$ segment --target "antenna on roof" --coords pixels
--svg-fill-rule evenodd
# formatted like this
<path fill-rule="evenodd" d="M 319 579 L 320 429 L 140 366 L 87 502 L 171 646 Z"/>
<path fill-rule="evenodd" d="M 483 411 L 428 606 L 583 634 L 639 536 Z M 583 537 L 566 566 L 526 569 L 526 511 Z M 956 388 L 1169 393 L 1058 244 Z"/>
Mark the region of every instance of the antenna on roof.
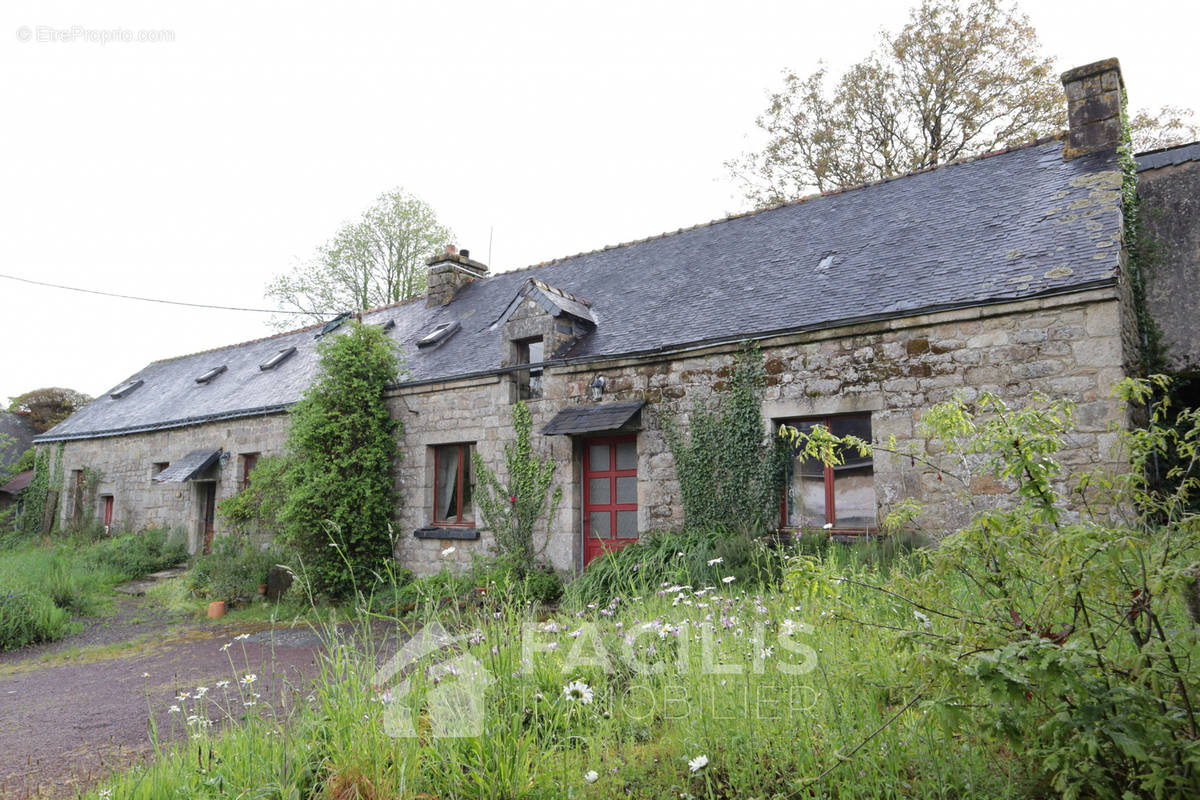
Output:
<path fill-rule="evenodd" d="M 487 263 L 491 266 L 493 262 L 492 257 L 492 245 L 494 230 L 494 224 L 489 229 L 489 243 L 488 258 Z"/>

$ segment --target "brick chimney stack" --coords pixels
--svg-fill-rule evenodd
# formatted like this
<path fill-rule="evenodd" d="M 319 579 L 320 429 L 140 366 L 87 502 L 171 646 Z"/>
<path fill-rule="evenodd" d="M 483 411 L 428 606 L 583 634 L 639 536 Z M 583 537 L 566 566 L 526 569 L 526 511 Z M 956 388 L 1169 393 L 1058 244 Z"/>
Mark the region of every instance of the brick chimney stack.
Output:
<path fill-rule="evenodd" d="M 488 266 L 470 259 L 468 250 L 463 250 L 460 254 L 454 244 L 446 244 L 444 253 L 431 258 L 426 262 L 429 268 L 426 301 L 427 308 L 447 304 L 460 289 L 472 280 L 486 278 L 488 274 Z"/>
<path fill-rule="evenodd" d="M 1122 107 L 1124 96 L 1124 86 L 1119 63 L 1115 57 L 1069 70 L 1060 76 L 1066 93 L 1068 106 L 1068 139 L 1063 151 L 1063 160 L 1070 160 L 1091 153 L 1116 148 L 1123 142 Z"/>

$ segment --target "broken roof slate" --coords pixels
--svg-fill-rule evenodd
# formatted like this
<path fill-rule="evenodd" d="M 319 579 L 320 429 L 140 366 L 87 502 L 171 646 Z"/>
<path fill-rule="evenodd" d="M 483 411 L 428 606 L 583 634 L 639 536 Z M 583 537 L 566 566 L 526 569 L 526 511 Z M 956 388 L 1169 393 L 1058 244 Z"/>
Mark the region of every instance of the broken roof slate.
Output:
<path fill-rule="evenodd" d="M 530 277 L 577 300 L 585 297 L 597 326 L 565 355 L 568 360 L 594 360 L 778 332 L 1010 300 L 1113 283 L 1118 270 L 1122 224 L 1119 202 L 1120 173 L 1115 151 L 1062 161 L 1062 143 L 1054 140 L 867 186 L 716 221 L 686 230 L 471 281 L 449 303 L 429 308 L 422 302 L 408 302 L 364 313 L 366 323 L 396 322 L 387 335 L 402 348 L 409 382 L 428 382 L 499 371 L 502 330 L 495 323 Z M 151 364 L 132 377 L 146 384 L 117 401 L 105 394 L 43 436 L 38 441 L 109 435 L 282 410 L 297 400 L 314 377 L 318 361 L 312 327 L 279 336 Z M 436 348 L 417 349 L 415 342 L 440 323 L 458 321 L 463 329 Z M 296 346 L 296 355 L 265 373 L 257 366 L 282 348 Z M 228 365 L 228 372 L 208 385 L 196 385 L 194 377 L 218 362 Z"/>

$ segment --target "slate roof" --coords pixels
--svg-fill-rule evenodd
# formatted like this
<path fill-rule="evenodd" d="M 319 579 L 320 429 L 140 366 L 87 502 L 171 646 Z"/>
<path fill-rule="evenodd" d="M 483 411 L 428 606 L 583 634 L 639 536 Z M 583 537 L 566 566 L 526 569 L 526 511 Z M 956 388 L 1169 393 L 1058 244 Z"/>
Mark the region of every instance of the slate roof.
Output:
<path fill-rule="evenodd" d="M 4 470 L 32 445 L 36 432 L 26 417 L 8 411 L 0 411 L 0 471 Z"/>
<path fill-rule="evenodd" d="M 154 477 L 154 482 L 163 483 L 189 481 L 197 475 L 207 469 L 221 457 L 221 451 L 200 449 L 191 451 L 181 458 L 173 462 Z"/>
<path fill-rule="evenodd" d="M 601 431 L 611 431 L 620 429 L 627 425 L 644 405 L 644 401 L 572 405 L 559 411 L 552 420 L 542 428 L 541 433 L 547 435 L 577 434 Z"/>
<path fill-rule="evenodd" d="M 1200 142 L 1191 143 L 1137 154 L 1135 158 L 1139 172 L 1150 169 L 1155 169 L 1200 160 Z"/>
<path fill-rule="evenodd" d="M 396 322 L 387 335 L 402 346 L 411 383 L 497 372 L 502 351 L 499 319 L 528 278 L 587 301 L 597 327 L 565 355 L 570 362 L 661 351 L 688 345 L 990 303 L 1113 284 L 1118 267 L 1122 222 L 1119 207 L 1120 174 L 1115 151 L 1063 162 L 1061 140 L 1050 140 L 849 190 L 828 194 L 472 281 L 450 303 L 428 309 L 421 299 L 365 313 L 366 323 Z M 110 435 L 283 410 L 298 398 L 315 373 L 314 327 L 211 351 L 153 363 L 124 381 L 143 379 L 143 385 L 116 401 L 105 394 L 38 439 L 42 441 Z M 414 343 L 440 323 L 459 321 L 462 329 L 436 347 L 418 350 Z M 298 351 L 274 370 L 259 371 L 258 364 L 290 345 Z M 229 369 L 207 384 L 196 384 L 195 377 L 222 363 Z"/>

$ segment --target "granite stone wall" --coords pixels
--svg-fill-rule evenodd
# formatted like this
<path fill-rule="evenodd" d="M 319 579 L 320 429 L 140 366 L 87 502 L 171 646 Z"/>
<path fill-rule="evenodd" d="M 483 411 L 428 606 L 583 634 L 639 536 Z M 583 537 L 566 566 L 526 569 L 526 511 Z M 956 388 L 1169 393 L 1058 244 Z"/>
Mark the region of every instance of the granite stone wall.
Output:
<path fill-rule="evenodd" d="M 820 415 L 869 412 L 873 439 L 926 448 L 915 424 L 923 410 L 958 393 L 969 401 L 988 390 L 1019 406 L 1035 391 L 1076 401 L 1078 427 L 1064 460 L 1077 471 L 1107 462 L 1123 412 L 1109 392 L 1123 376 L 1119 292 L 1114 288 L 782 336 L 760 341 L 768 377 L 764 413 L 770 422 Z M 726 387 L 740 344 L 730 343 L 685 351 L 546 368 L 543 398 L 528 402 L 534 424 L 534 451 L 556 463 L 556 481 L 564 498 L 548 529 L 540 528 L 538 543 L 554 567 L 567 573 L 581 566 L 582 538 L 581 441 L 569 436 L 542 436 L 538 432 L 561 408 L 591 402 L 589 384 L 597 373 L 608 379 L 602 402 L 645 400 L 638 437 L 638 527 L 643 532 L 679 524 L 682 520 L 673 460 L 663 432 L 663 417 L 673 414 L 686 432 L 690 410 Z M 510 440 L 514 373 L 457 381 L 400 387 L 389 393 L 388 404 L 404 427 L 396 471 L 400 498 L 393 531 L 399 563 L 420 573 L 463 568 L 475 554 L 488 554 L 493 541 L 475 513 L 476 526 L 433 526 L 434 446 L 469 442 L 493 469 L 503 470 L 503 445 Z M 97 494 L 114 494 L 117 523 L 134 530 L 155 524 L 186 525 L 193 547 L 200 537 L 199 493 L 195 483 L 160 485 L 151 481 L 154 462 L 169 462 L 196 448 L 224 449 L 232 456 L 203 477 L 218 481 L 218 500 L 238 491 L 240 453 L 279 454 L 286 437 L 286 415 L 274 415 L 133 435 L 69 442 L 64 445 L 64 484 L 69 483 L 72 470 L 89 467 L 101 473 Z M 943 537 L 965 522 L 974 508 L 1000 502 L 1010 487 L 982 478 L 965 487 L 909 461 L 877 455 L 873 469 L 878 519 L 905 496 L 928 504 L 920 523 L 932 538 Z M 62 511 L 65 519 L 73 512 L 68 501 Z"/>
<path fill-rule="evenodd" d="M 985 390 L 1019 406 L 1035 391 L 1076 401 L 1077 430 L 1064 461 L 1078 471 L 1111 461 L 1112 425 L 1123 423 L 1123 411 L 1109 393 L 1123 375 L 1120 313 L 1115 288 L 1072 295 L 787 336 L 761 342 L 768 379 L 764 414 L 771 422 L 819 415 L 870 412 L 873 437 L 882 442 L 894 435 L 899 445 L 926 447 L 915 426 L 923 410 L 958 393 L 970 402 Z M 588 384 L 597 373 L 608 379 L 604 402 L 645 399 L 639 443 L 638 518 L 641 532 L 680 524 L 682 518 L 673 460 L 661 426 L 665 414 L 674 414 L 685 432 L 690 409 L 726 387 L 738 350 L 737 344 L 678 353 L 546 369 L 543 399 L 529 401 L 535 433 L 566 405 L 590 402 Z M 494 467 L 502 463 L 504 443 L 512 436 L 509 421 L 510 376 L 401 389 L 391 401 L 405 428 L 404 461 L 400 467 L 399 558 L 404 565 L 423 573 L 468 562 L 473 554 L 487 552 L 492 542 L 485 531 L 478 541 L 444 538 L 432 527 L 433 445 L 470 441 Z M 963 487 L 932 470 L 881 455 L 874 460 L 875 489 L 879 519 L 903 497 L 914 497 L 928 505 L 920 522 L 929 536 L 939 539 L 963 524 L 974 508 L 999 502 L 1010 488 L 984 478 Z M 545 551 L 557 569 L 569 571 L 580 565 L 582 540 L 579 443 L 566 436 L 540 437 L 534 444 L 558 465 L 557 480 L 564 497 Z"/>
<path fill-rule="evenodd" d="M 287 415 L 277 414 L 201 424 L 153 432 L 64 442 L 63 447 L 63 481 L 59 515 L 64 525 L 75 517 L 77 500 L 72 476 L 76 470 L 95 469 L 98 477 L 95 491 L 82 498 L 83 503 L 95 504 L 93 508 L 80 510 L 94 513 L 96 519 L 102 519 L 102 497 L 110 494 L 114 499 L 114 526 L 119 530 L 137 531 L 156 526 L 181 527 L 186 530 L 190 550 L 194 551 L 203 538 L 200 482 L 157 483 L 152 480 L 160 464 L 170 463 L 196 449 L 223 450 L 230 458 L 218 462 L 199 478 L 217 483 L 217 502 L 240 489 L 242 456 L 251 453 L 267 456 L 280 454 L 286 435 Z M 228 530 L 217 517 L 215 533 L 220 536 Z M 39 445 L 53 452 L 57 444 Z"/>

